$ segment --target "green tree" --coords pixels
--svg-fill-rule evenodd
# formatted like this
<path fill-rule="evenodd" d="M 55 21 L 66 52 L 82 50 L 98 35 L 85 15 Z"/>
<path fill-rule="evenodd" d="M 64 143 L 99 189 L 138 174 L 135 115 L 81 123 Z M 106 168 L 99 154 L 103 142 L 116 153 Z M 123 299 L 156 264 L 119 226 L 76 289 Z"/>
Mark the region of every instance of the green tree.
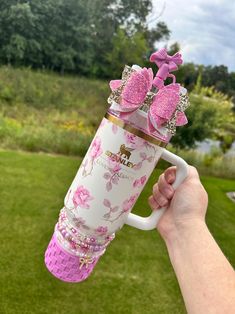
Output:
<path fill-rule="evenodd" d="M 180 66 L 178 71 L 177 72 L 177 82 L 181 83 L 183 85 L 190 91 L 192 91 L 193 90 L 197 80 L 198 74 L 199 76 L 198 67 L 193 63 L 187 63 Z"/>
<path fill-rule="evenodd" d="M 234 104 L 232 109 L 235 111 L 235 72 L 229 72 L 227 67 L 223 65 L 217 66 L 211 66 L 197 65 L 193 63 L 187 63 L 183 64 L 177 72 L 177 78 L 178 82 L 182 83 L 189 91 L 193 90 L 195 85 L 197 81 L 198 76 L 201 76 L 201 85 L 210 87 L 214 86 L 216 90 L 228 95 L 231 97 Z"/>
<path fill-rule="evenodd" d="M 112 62 L 108 56 L 119 47 L 113 47 L 115 43 L 119 45 L 119 41 L 113 38 L 120 36 L 119 29 L 124 29 L 126 37 L 140 46 L 145 52 L 151 50 L 155 41 L 169 35 L 169 31 L 164 23 L 158 23 L 155 28 L 148 30 L 147 17 L 152 8 L 152 0 L 39 0 L 11 0 L 7 1 L 3 0 L 0 4 L 0 63 L 6 64 L 30 66 L 36 68 L 46 68 L 62 72 L 66 71 L 102 77 L 110 77 Z M 137 45 L 135 50 L 140 51 Z M 144 39 L 146 47 L 143 47 Z"/>
<path fill-rule="evenodd" d="M 170 46 L 167 50 L 169 55 L 173 55 L 177 52 L 179 52 L 181 48 L 180 49 L 180 44 L 177 42 L 176 42 L 171 45 Z"/>
<path fill-rule="evenodd" d="M 36 18 L 31 9 L 29 3 L 17 3 L 10 5 L 1 11 L 0 16 L 0 33 L 1 47 L 0 54 L 1 60 L 7 62 L 8 64 L 12 63 L 17 65 L 24 64 L 26 56 L 27 49 L 34 47 L 36 49 L 39 44 L 35 39 L 31 31 L 35 26 Z"/>
<path fill-rule="evenodd" d="M 110 71 L 112 77 L 116 78 L 120 77 L 125 64 L 130 64 L 128 65 L 137 64 L 143 67 L 143 56 L 147 55 L 148 49 L 145 38 L 142 33 L 137 32 L 132 36 L 129 37 L 123 29 L 119 29 L 113 39 L 113 48 L 107 55 L 107 59 L 109 63 L 109 67 Z"/>
<path fill-rule="evenodd" d="M 86 63 L 89 59 L 89 55 L 92 49 L 89 45 L 90 32 L 90 15 L 89 8 L 86 0 L 71 0 L 67 1 L 63 0 L 48 0 L 44 1 L 32 0 L 30 1 L 11 1 L 2 6 L 2 10 L 0 13 L 0 58 L 1 62 L 16 65 L 29 65 L 33 67 L 44 67 L 61 71 L 68 70 L 83 69 L 87 65 Z M 79 68 L 75 67 L 77 63 L 81 66 Z"/>
<path fill-rule="evenodd" d="M 188 119 L 188 123 L 186 126 L 177 128 L 177 133 L 173 138 L 171 142 L 175 147 L 180 148 L 190 148 L 195 147 L 197 141 L 202 141 L 206 139 L 206 138 L 219 139 L 221 140 L 221 135 L 224 134 L 224 138 L 229 134 L 226 130 L 226 125 L 232 125 L 234 120 L 234 115 L 232 111 L 232 103 L 228 96 L 216 91 L 213 87 L 201 87 L 200 92 L 197 88 L 197 92 L 193 91 L 190 95 L 191 106 L 187 109 L 186 114 Z"/>
<path fill-rule="evenodd" d="M 95 76 L 111 78 L 112 76 L 111 68 L 113 69 L 111 54 L 115 54 L 115 63 L 118 59 L 118 55 L 114 50 L 120 51 L 121 48 L 130 53 L 136 55 L 135 51 L 128 48 L 129 43 L 133 49 L 133 42 L 140 43 L 141 48 L 135 47 L 140 53 L 141 58 L 147 59 L 154 49 L 156 42 L 169 37 L 170 32 L 165 23 L 161 22 L 156 23 L 156 25 L 150 29 L 148 28 L 147 17 L 152 9 L 152 0 L 105 0 L 107 1 L 94 0 L 91 10 L 93 17 L 92 19 L 94 24 L 93 42 L 95 55 L 93 66 L 93 73 Z M 119 54 L 120 58 L 118 64 L 122 63 L 122 69 L 125 64 L 130 63 L 131 57 L 124 52 Z M 141 60 L 140 64 L 144 64 L 148 66 L 149 64 Z M 121 43 L 120 38 L 124 39 L 124 43 Z M 145 47 L 142 46 L 145 40 Z M 124 32 L 120 33 L 120 28 Z M 140 51 L 142 47 L 144 51 Z M 97 18 L 101 16 L 103 18 Z"/>

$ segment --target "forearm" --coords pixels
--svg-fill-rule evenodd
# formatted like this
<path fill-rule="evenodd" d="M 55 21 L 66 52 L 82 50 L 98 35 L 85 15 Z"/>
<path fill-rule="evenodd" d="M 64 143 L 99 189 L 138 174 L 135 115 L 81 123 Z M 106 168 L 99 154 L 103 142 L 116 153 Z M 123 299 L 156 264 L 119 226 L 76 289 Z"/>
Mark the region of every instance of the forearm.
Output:
<path fill-rule="evenodd" d="M 207 313 L 223 313 L 230 314 L 235 313 L 235 272 L 223 254 L 210 233 L 206 225 L 203 221 L 192 221 L 177 229 L 177 232 L 173 232 L 167 237 L 166 242 L 170 258 L 178 280 L 188 313 L 202 314 Z"/>

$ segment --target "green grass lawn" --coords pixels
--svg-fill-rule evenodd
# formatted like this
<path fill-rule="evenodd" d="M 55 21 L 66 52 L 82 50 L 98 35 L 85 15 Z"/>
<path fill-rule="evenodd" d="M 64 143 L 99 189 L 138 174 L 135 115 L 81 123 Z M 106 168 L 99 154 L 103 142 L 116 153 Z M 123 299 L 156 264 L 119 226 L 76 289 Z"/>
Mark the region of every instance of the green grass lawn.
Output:
<path fill-rule="evenodd" d="M 155 231 L 145 232 L 126 226 L 118 233 L 115 239 L 97 265 L 93 274 L 87 281 L 79 284 L 71 284 L 62 282 L 51 276 L 44 266 L 44 253 L 53 231 L 59 211 L 63 204 L 63 199 L 79 165 L 80 159 L 68 157 L 5 151 L 0 151 L 0 158 L 0 211 L 1 215 L 0 250 L 0 313 L 6 314 L 49 313 L 63 314 L 114 313 L 186 313 L 176 279 L 170 264 L 164 243 Z M 209 195 L 209 207 L 207 219 L 211 231 L 230 262 L 235 266 L 235 205 L 226 197 L 225 192 L 235 189 L 235 181 L 203 176 L 202 180 Z M 157 176 L 156 171 L 150 179 L 135 207 L 135 211 L 143 215 L 148 213 L 147 199 Z"/>

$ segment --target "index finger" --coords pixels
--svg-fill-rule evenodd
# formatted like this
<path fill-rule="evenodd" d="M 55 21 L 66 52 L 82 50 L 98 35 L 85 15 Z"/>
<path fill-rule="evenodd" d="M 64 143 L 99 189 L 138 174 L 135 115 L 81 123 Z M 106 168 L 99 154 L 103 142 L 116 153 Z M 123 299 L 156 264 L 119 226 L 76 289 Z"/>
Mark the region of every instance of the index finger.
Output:
<path fill-rule="evenodd" d="M 176 167 L 174 166 L 167 168 L 164 173 L 165 180 L 166 180 L 168 184 L 170 184 L 174 183 L 174 182 L 176 178 Z"/>

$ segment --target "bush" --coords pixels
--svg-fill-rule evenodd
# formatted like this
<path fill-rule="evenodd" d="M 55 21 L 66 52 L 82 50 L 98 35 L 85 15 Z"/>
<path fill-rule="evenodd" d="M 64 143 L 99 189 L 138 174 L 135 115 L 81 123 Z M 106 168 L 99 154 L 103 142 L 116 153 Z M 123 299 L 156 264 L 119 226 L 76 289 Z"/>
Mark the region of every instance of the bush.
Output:
<path fill-rule="evenodd" d="M 108 106 L 106 101 L 109 91 L 108 84 L 101 81 L 69 76 L 60 76 L 57 74 L 40 71 L 33 71 L 29 69 L 14 69 L 10 67 L 2 67 L 0 70 L 0 130 L 1 148 L 21 149 L 29 151 L 41 151 L 51 153 L 74 155 L 84 155 L 99 124 Z"/>

